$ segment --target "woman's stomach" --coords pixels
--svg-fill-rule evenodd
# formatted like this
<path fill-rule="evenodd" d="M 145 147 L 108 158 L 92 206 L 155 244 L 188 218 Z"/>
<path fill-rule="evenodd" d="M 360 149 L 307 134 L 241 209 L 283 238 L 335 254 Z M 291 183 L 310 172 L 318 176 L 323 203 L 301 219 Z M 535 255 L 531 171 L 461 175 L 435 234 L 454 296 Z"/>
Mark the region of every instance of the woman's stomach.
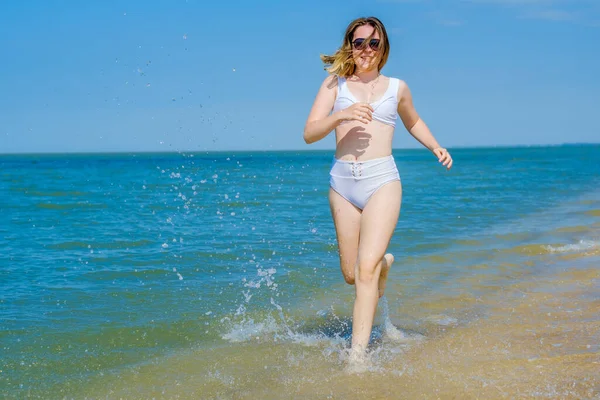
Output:
<path fill-rule="evenodd" d="M 351 121 L 341 125 L 336 128 L 336 149 L 335 158 L 345 160 L 366 160 L 388 156 L 392 153 L 392 142 L 394 131 L 394 127 L 374 120 L 366 124 L 356 121 Z"/>

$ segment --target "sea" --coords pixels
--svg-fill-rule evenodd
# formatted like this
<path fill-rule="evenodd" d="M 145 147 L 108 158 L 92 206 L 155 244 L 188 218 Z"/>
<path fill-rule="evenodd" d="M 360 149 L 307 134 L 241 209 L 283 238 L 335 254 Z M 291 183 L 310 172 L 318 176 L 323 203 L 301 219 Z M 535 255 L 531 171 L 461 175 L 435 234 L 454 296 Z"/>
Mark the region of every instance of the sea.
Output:
<path fill-rule="evenodd" d="M 600 145 L 572 145 L 449 149 L 455 161 L 449 172 L 426 149 L 399 149 L 392 151 L 401 176 L 403 195 L 400 217 L 388 249 L 395 257 L 384 296 L 379 302 L 365 370 L 358 372 L 347 369 L 354 289 L 343 281 L 327 195 L 333 151 L 205 152 L 81 154 L 13 154 L 0 157 L 0 397 L 8 399 L 233 399 L 600 398 Z"/>

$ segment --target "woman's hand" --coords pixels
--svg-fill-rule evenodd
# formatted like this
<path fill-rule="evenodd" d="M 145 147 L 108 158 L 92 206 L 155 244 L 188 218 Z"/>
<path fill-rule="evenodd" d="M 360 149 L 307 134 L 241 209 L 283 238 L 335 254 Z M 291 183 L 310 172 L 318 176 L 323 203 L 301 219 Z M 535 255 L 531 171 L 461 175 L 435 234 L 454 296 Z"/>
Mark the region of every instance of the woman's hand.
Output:
<path fill-rule="evenodd" d="M 373 108 L 367 103 L 356 103 L 351 106 L 341 111 L 340 117 L 345 121 L 355 120 L 366 124 L 373 120 L 372 119 Z"/>
<path fill-rule="evenodd" d="M 448 170 L 452 167 L 453 161 L 449 153 L 448 152 L 445 148 L 438 147 L 438 148 L 433 149 L 433 153 L 438 157 L 439 162 L 443 163 L 443 165 L 447 167 Z"/>

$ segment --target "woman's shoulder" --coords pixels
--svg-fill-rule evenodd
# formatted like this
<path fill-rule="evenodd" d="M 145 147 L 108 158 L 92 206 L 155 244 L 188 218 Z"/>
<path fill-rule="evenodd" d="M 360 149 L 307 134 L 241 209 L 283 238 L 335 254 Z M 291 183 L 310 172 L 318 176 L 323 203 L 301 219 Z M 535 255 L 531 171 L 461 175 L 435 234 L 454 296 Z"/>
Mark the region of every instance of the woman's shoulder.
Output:
<path fill-rule="evenodd" d="M 395 76 L 387 76 L 382 74 L 383 78 L 387 78 L 392 82 L 396 83 L 400 86 L 405 85 L 407 85 L 405 81 L 405 80 L 402 79 Z"/>
<path fill-rule="evenodd" d="M 408 89 L 408 85 L 405 80 L 394 76 L 387 76 L 390 80 L 390 84 L 393 84 L 397 87 L 395 87 L 398 99 L 400 99 L 405 94 Z"/>
<path fill-rule="evenodd" d="M 335 89 L 342 78 L 341 78 L 336 75 L 332 74 L 328 74 L 324 79 L 322 82 L 321 86 L 324 88 L 331 90 L 331 89 Z"/>

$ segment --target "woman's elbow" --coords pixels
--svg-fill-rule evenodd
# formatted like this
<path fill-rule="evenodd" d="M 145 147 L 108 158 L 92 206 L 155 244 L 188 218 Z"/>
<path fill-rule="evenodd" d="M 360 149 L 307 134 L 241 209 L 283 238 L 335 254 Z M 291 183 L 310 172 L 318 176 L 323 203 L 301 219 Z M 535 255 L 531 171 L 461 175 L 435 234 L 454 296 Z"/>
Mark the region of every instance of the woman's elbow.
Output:
<path fill-rule="evenodd" d="M 306 126 L 303 133 L 303 138 L 306 144 L 310 144 L 314 141 L 310 132 Z"/>

